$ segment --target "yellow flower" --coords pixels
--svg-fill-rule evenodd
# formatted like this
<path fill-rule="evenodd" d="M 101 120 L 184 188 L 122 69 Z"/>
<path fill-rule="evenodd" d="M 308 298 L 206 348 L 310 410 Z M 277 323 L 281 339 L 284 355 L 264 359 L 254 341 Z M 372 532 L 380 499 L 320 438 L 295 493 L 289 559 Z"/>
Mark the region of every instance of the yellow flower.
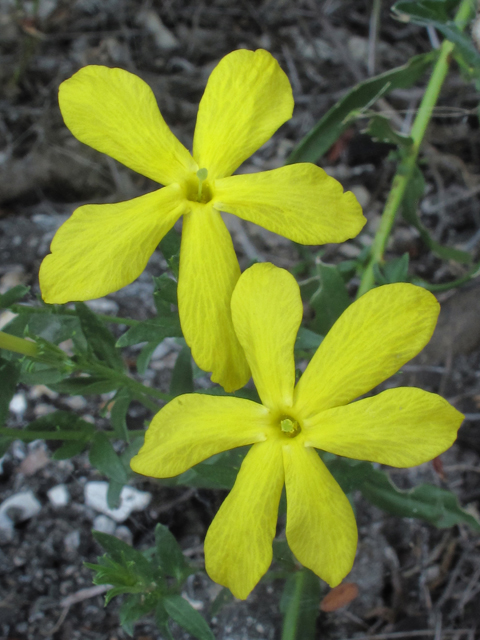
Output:
<path fill-rule="evenodd" d="M 250 376 L 247 362 L 233 330 L 229 301 L 241 272 L 230 237 L 219 211 L 229 212 L 302 244 L 339 243 L 356 236 L 366 221 L 352 192 L 344 193 L 340 184 L 315 165 L 307 163 L 288 166 L 265 172 L 231 177 L 232 173 L 292 115 L 293 99 L 288 78 L 269 52 L 240 50 L 225 56 L 211 74 L 199 108 L 191 155 L 168 128 L 158 109 L 153 92 L 140 78 L 124 70 L 91 65 L 83 68 L 59 87 L 59 103 L 66 125 L 76 138 L 166 187 L 124 203 L 80 206 L 54 236 L 51 249 L 40 268 L 40 284 L 44 300 L 49 304 L 98 298 L 126 286 L 140 275 L 161 239 L 183 214 L 183 224 L 178 291 L 180 321 L 185 338 L 198 365 L 229 391 L 242 387 Z"/>
<path fill-rule="evenodd" d="M 207 533 L 205 544 L 205 568 L 214 581 L 229 587 L 236 597 L 245 599 L 271 564 L 279 500 L 285 482 L 287 501 L 286 535 L 290 547 L 298 560 L 332 586 L 337 585 L 351 569 L 356 551 L 357 529 L 350 503 L 316 452 L 316 448 L 342 456 L 401 467 L 417 465 L 434 458 L 452 445 L 463 416 L 441 397 L 416 388 L 397 388 L 348 404 L 396 372 L 425 346 L 433 332 L 440 307 L 433 295 L 422 288 L 402 283 L 383 286 L 368 292 L 349 307 L 330 330 L 295 387 L 294 343 L 303 313 L 298 284 L 288 272 L 268 264 L 256 264 L 241 275 L 231 301 L 234 328 L 249 364 L 263 405 L 239 398 L 190 394 L 176 397 L 152 419 L 143 447 L 130 464 L 135 472 L 161 478 L 175 476 L 214 454 L 236 447 L 253 444 L 242 464 L 235 485 L 221 507 Z"/>

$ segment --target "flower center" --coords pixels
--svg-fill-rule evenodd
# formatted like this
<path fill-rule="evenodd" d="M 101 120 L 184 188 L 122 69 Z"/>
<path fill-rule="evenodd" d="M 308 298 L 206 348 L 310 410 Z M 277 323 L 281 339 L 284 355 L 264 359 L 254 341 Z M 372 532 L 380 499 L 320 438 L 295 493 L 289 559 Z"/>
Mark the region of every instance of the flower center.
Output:
<path fill-rule="evenodd" d="M 209 182 L 207 181 L 208 171 L 206 168 L 201 168 L 196 173 L 188 182 L 187 189 L 187 196 L 188 200 L 204 204 L 212 200 L 213 194 Z"/>
<path fill-rule="evenodd" d="M 293 438 L 297 436 L 301 432 L 301 428 L 298 422 L 290 417 L 286 416 L 280 419 L 280 427 L 283 434 L 288 437 Z"/>

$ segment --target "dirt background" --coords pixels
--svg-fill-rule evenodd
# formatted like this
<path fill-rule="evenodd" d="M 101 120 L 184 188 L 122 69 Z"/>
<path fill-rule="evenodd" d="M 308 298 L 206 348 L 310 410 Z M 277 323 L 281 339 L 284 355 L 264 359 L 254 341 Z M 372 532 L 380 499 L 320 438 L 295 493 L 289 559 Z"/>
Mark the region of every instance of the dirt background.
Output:
<path fill-rule="evenodd" d="M 153 89 L 167 123 L 188 148 L 191 144 L 197 107 L 210 71 L 222 56 L 237 48 L 266 48 L 277 58 L 291 80 L 296 104 L 294 116 L 241 170 L 260 170 L 281 166 L 291 149 L 323 114 L 356 82 L 406 62 L 412 55 L 430 50 L 436 34 L 392 19 L 389 1 L 383 4 L 375 48 L 369 35 L 372 3 L 334 0 L 177 0 L 41 0 L 37 2 L 0 0 L 0 292 L 22 282 L 32 286 L 32 302 L 38 293 L 38 267 L 58 226 L 81 204 L 120 201 L 150 191 L 153 183 L 76 141 L 63 124 L 57 102 L 58 85 L 87 63 L 118 66 L 140 75 Z M 118 624 L 118 604 L 103 608 L 103 596 L 91 587 L 91 572 L 81 563 L 94 562 L 100 551 L 90 535 L 99 513 L 85 504 L 84 485 L 102 477 L 90 467 L 86 456 L 63 462 L 50 462 L 50 450 L 42 441 L 25 445 L 17 441 L 1 462 L 0 501 L 31 490 L 41 506 L 36 514 L 15 526 L 11 539 L 0 541 L 0 636 L 9 640 L 119 640 L 127 637 Z M 346 608 L 318 616 L 317 638 L 381 640 L 415 638 L 470 640 L 480 636 L 480 548 L 478 537 L 464 526 L 442 531 L 416 521 L 388 516 L 356 497 L 360 540 L 356 565 L 347 580 L 358 583 L 359 597 Z M 458 442 L 435 467 L 430 463 L 412 470 L 392 471 L 392 478 L 403 488 L 425 481 L 451 489 L 478 516 L 480 459 L 480 289 L 473 283 L 460 290 L 439 295 L 443 312 L 434 339 L 425 353 L 388 384 L 414 384 L 442 394 L 467 415 Z M 427 192 L 421 203 L 422 220 L 437 241 L 472 252 L 477 261 L 480 237 L 478 92 L 452 69 L 427 136 L 424 158 Z M 333 262 L 356 257 L 372 240 L 394 170 L 387 146 L 374 143 L 362 134 L 360 120 L 323 159 L 322 165 L 358 196 L 369 222 L 361 236 L 341 246 L 326 246 L 322 259 Z M 139 548 L 151 547 L 155 522 L 169 525 L 189 558 L 202 567 L 202 538 L 223 497 L 222 492 L 161 487 L 158 483 L 140 481 L 134 486 L 153 495 L 149 507 L 120 523 L 102 523 Z M 184 595 L 207 617 L 218 640 L 272 640 L 281 637 L 280 582 L 259 585 L 246 602 L 232 602 L 211 620 L 208 610 L 219 589 L 201 574 L 188 580 Z M 17 390 L 8 425 L 22 427 L 32 419 L 55 409 L 72 409 L 100 425 L 99 409 L 110 397 L 65 398 L 40 385 Z M 231 217 L 228 221 L 243 268 L 253 257 L 291 268 L 299 258 L 292 243 Z M 438 284 L 465 274 L 459 263 L 442 261 L 426 250 L 415 231 L 400 221 L 389 246 L 389 257 L 410 254 L 411 272 Z M 142 319 L 153 315 L 151 275 L 159 275 L 167 267 L 160 254 L 154 254 L 145 273 L 130 286 L 91 305 L 100 312 Z M 421 97 L 421 88 L 394 91 L 378 108 L 407 129 Z M 146 379 L 165 390 L 179 348 L 169 340 L 155 355 Z M 155 640 L 161 637 L 148 619 L 135 627 L 136 640 Z M 149 414 L 134 402 L 128 417 L 130 428 L 140 428 Z M 69 493 L 65 506 L 55 506 L 46 492 L 62 483 Z M 174 627 L 175 638 L 190 637 Z M 1 325 L 10 317 L 3 312 Z"/>

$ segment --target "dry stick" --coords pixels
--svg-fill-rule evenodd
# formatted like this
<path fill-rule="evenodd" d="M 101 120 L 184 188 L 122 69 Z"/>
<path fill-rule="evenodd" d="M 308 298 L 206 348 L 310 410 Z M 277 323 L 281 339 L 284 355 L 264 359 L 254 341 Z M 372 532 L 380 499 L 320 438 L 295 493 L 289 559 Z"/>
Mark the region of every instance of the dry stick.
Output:
<path fill-rule="evenodd" d="M 420 147 L 449 68 L 450 57 L 455 45 L 448 40 L 444 40 L 440 49 L 440 53 L 432 73 L 410 133 L 413 142 L 400 163 L 396 172 L 389 195 L 382 214 L 380 225 L 373 241 L 370 259 L 364 272 L 358 292 L 358 298 L 374 286 L 374 265 L 383 261 L 383 255 L 395 220 L 396 214 L 401 205 L 406 190 L 414 171 Z M 464 28 L 471 14 L 472 8 L 471 0 L 462 0 L 454 22 L 460 29 Z"/>

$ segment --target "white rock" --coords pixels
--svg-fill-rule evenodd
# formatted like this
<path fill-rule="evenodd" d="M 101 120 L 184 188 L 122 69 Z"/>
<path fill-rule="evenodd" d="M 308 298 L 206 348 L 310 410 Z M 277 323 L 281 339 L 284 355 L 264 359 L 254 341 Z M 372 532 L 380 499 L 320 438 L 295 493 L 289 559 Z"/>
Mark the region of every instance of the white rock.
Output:
<path fill-rule="evenodd" d="M 16 393 L 12 398 L 9 404 L 9 410 L 13 413 L 20 419 L 24 416 L 23 415 L 27 408 L 27 401 L 25 395 L 22 393 Z"/>
<path fill-rule="evenodd" d="M 114 521 L 110 518 L 105 515 L 99 515 L 94 518 L 93 524 L 93 530 L 112 535 L 116 529 L 116 525 Z"/>
<path fill-rule="evenodd" d="M 74 530 L 65 536 L 64 541 L 64 545 L 66 550 L 70 552 L 76 551 L 80 545 L 80 533 L 78 530 Z"/>
<path fill-rule="evenodd" d="M 35 497 L 31 490 L 15 494 L 6 499 L 0 506 L 0 530 L 4 538 L 11 541 L 14 531 L 14 522 L 23 522 L 38 514 L 41 509 L 41 503 Z M 9 512 L 15 510 L 14 521 L 9 516 Z"/>
<path fill-rule="evenodd" d="M 124 525 L 121 525 L 116 528 L 115 533 L 115 537 L 130 545 L 132 545 L 133 541 L 133 535 L 129 528 Z"/>
<path fill-rule="evenodd" d="M 119 523 L 125 521 L 133 511 L 140 511 L 146 508 L 152 499 L 152 495 L 147 492 L 143 492 L 129 486 L 123 487 L 120 497 L 120 506 L 113 510 L 108 507 L 107 500 L 108 483 L 101 481 L 93 481 L 86 484 L 84 489 L 85 503 L 97 511 L 106 515 Z"/>
<path fill-rule="evenodd" d="M 137 16 L 136 21 L 139 25 L 144 27 L 152 36 L 157 47 L 162 50 L 169 51 L 179 46 L 179 42 L 175 35 L 165 26 L 156 12 L 152 10 L 143 10 Z"/>
<path fill-rule="evenodd" d="M 69 502 L 70 496 L 67 488 L 64 484 L 60 484 L 53 487 L 47 491 L 47 495 L 50 502 L 54 507 L 61 507 L 66 506 Z"/>

